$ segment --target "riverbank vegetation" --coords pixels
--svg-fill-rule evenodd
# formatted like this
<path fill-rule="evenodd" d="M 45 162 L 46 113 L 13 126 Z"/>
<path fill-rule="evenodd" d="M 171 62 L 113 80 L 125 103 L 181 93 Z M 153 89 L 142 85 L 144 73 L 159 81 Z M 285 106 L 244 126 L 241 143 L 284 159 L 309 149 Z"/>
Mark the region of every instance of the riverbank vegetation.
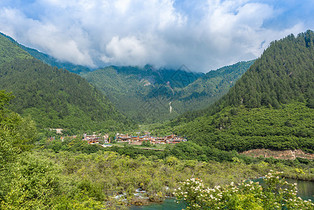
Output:
<path fill-rule="evenodd" d="M 314 209 L 314 204 L 309 200 L 303 200 L 297 196 L 297 185 L 289 183 L 280 177 L 283 173 L 277 172 L 275 173 L 268 173 L 263 180 L 262 184 L 251 181 L 244 181 L 235 185 L 232 181 L 230 185 L 220 186 L 219 185 L 212 188 L 205 187 L 202 180 L 193 178 L 181 183 L 181 187 L 179 187 L 175 194 L 179 201 L 183 201 L 188 205 L 187 209 L 305 209 Z"/>
<path fill-rule="evenodd" d="M 141 197 L 147 197 L 150 202 L 162 201 L 167 196 L 173 196 L 174 189 L 178 187 L 179 183 L 194 177 L 202 179 L 207 186 L 225 185 L 231 182 L 240 183 L 243 179 L 256 178 L 268 173 L 271 169 L 284 172 L 283 176 L 299 175 L 301 177 L 309 177 L 308 172 L 305 167 L 299 169 L 279 163 L 269 163 L 262 161 L 258 163 L 246 164 L 239 161 L 219 163 L 215 161 L 204 162 L 193 160 L 181 160 L 173 156 L 162 159 L 153 156 L 147 157 L 139 155 L 135 158 L 109 151 L 100 151 L 89 154 L 78 152 L 61 151 L 57 153 L 50 150 L 41 150 L 37 149 L 17 155 L 13 161 L 4 165 L 1 171 L 1 192 L 0 197 L 2 207 L 7 207 L 23 209 L 36 208 L 44 209 L 66 207 L 70 209 L 74 206 L 81 208 L 114 208 L 118 205 L 126 206 L 132 204 L 147 203 L 147 200 L 140 198 L 134 194 L 138 188 L 145 192 Z"/>

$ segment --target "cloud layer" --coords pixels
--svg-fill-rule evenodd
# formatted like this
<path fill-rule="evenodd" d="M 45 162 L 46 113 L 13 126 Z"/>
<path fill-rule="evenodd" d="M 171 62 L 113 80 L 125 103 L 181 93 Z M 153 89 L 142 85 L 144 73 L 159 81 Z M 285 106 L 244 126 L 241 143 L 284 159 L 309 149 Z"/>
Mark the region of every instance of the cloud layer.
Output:
<path fill-rule="evenodd" d="M 253 59 L 259 56 L 272 40 L 281 38 L 291 33 L 298 33 L 313 28 L 314 24 L 310 17 L 304 16 L 314 10 L 314 4 L 309 0 L 302 1 L 302 5 L 295 0 L 273 1 L 241 0 L 237 1 L 229 0 L 222 1 L 218 0 L 197 0 L 193 1 L 185 0 L 146 0 L 68 0 L 2 0 L 0 4 L 0 31 L 11 36 L 24 45 L 32 47 L 51 55 L 62 61 L 66 61 L 95 68 L 106 65 L 140 65 L 151 64 L 157 67 L 163 66 L 176 68 L 184 64 L 192 70 L 206 72 L 213 69 L 239 61 Z"/>

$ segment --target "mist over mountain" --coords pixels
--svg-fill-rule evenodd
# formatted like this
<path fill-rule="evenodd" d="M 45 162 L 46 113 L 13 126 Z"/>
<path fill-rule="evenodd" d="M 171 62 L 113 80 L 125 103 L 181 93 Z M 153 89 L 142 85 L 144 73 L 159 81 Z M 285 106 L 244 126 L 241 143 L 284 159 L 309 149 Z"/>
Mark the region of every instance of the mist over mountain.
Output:
<path fill-rule="evenodd" d="M 195 209 L 314 209 L 314 33 L 314 0 L 148 0 L 0 0 L 0 209 L 111 209 Z"/>
<path fill-rule="evenodd" d="M 0 35 L 7 38 L 10 41 L 17 46 L 25 51 L 33 57 L 44 62 L 45 63 L 50 65 L 51 66 L 59 68 L 63 68 L 68 70 L 71 72 L 79 74 L 81 73 L 88 72 L 91 70 L 88 67 L 74 64 L 69 62 L 62 62 L 53 57 L 41 52 L 35 49 L 27 47 L 15 41 L 15 40 L 8 36 L 0 32 Z"/>
<path fill-rule="evenodd" d="M 202 73 L 192 72 L 184 65 L 177 69 L 156 68 L 151 65 L 145 65 L 143 68 L 134 66 L 111 66 L 92 71 L 89 68 L 68 63 L 61 62 L 56 59 L 37 50 L 26 47 L 18 43 L 10 37 L 2 34 L 19 52 L 18 54 L 24 55 L 29 58 L 33 57 L 38 59 L 52 67 L 64 68 L 82 76 L 94 85 L 100 90 L 111 100 L 117 109 L 134 120 L 141 123 L 147 123 L 160 122 L 171 119 L 187 111 L 192 111 L 205 108 L 216 101 L 232 87 L 235 82 L 249 67 L 254 61 L 242 62 L 213 71 L 206 74 Z"/>
<path fill-rule="evenodd" d="M 6 36 L 0 35 L 0 89 L 11 91 L 15 97 L 11 102 L 10 107 L 12 110 L 24 116 L 30 115 L 41 128 L 54 128 L 59 127 L 74 131 L 85 130 L 110 130 L 134 125 L 129 120 L 116 110 L 109 100 L 95 88 L 89 84 L 86 80 L 75 74 L 71 73 L 66 70 L 50 66 L 34 58 Z"/>
<path fill-rule="evenodd" d="M 232 87 L 235 82 L 249 67 L 254 61 L 242 62 L 207 73 L 207 74 L 191 72 L 184 66 L 176 70 L 162 68 L 158 70 L 147 64 L 144 68 L 134 67 L 121 67 L 113 66 L 87 73 L 81 75 L 108 96 L 118 109 L 128 116 L 139 122 L 161 122 L 165 120 L 171 119 L 185 112 L 205 108 L 216 101 Z"/>

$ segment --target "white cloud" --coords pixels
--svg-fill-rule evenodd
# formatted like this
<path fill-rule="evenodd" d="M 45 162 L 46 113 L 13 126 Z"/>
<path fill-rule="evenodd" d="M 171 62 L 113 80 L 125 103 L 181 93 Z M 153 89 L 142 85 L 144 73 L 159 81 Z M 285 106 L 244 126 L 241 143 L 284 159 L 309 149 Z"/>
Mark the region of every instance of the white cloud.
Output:
<path fill-rule="evenodd" d="M 107 61 L 111 62 L 118 63 L 122 61 L 124 65 L 126 64 L 132 65 L 136 65 L 138 64 L 143 65 L 143 59 L 144 61 L 147 53 L 145 47 L 141 41 L 135 37 L 133 36 L 129 37 L 125 37 L 121 39 L 117 36 L 116 36 L 112 38 L 112 40 L 107 44 L 106 49 L 107 54 L 108 52 L 109 58 L 103 61 Z"/>
<path fill-rule="evenodd" d="M 176 1 L 172 0 L 69 0 L 34 0 L 33 5 L 27 5 L 27 12 L 20 1 L 17 7 L 8 4 L 0 9 L 0 31 L 6 33 L 25 45 L 30 46 L 45 52 L 61 60 L 92 67 L 109 64 L 122 65 L 144 65 L 148 63 L 158 66 L 170 66 L 175 68 L 185 64 L 192 70 L 201 71 L 207 71 L 242 60 L 252 59 L 258 57 L 271 41 L 292 33 L 297 33 L 307 29 L 303 23 L 299 22 L 283 29 L 270 28 L 264 26 L 265 21 L 271 20 L 281 13 L 269 3 L 247 0 L 236 1 L 228 0 L 223 1 L 217 0 Z M 29 15 L 30 7 L 34 7 L 33 16 Z M 178 9 L 178 4 L 182 4 L 182 9 Z"/>

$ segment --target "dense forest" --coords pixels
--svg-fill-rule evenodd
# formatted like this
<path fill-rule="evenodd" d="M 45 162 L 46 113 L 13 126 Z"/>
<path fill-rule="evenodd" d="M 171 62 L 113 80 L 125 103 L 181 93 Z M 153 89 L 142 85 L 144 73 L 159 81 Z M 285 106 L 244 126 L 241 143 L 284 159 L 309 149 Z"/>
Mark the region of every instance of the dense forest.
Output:
<path fill-rule="evenodd" d="M 36 123 L 41 129 L 46 128 L 64 128 L 70 133 L 75 133 L 79 131 L 103 131 L 122 130 L 128 128 L 134 128 L 135 124 L 129 120 L 114 108 L 110 101 L 99 91 L 85 80 L 79 76 L 62 69 L 58 69 L 45 64 L 34 58 L 3 36 L 0 36 L 2 58 L 0 65 L 0 89 L 4 89 L 12 92 L 15 97 L 10 104 L 10 109 L 24 116 L 31 116 Z"/>
<path fill-rule="evenodd" d="M 257 149 L 266 148 L 274 150 L 300 149 L 312 153 L 314 152 L 314 114 L 313 110 L 305 105 L 305 103 L 296 102 L 291 103 L 280 109 L 272 109 L 264 107 L 258 108 L 247 109 L 243 106 L 235 108 L 228 107 L 214 115 L 210 116 L 199 117 L 194 121 L 175 127 L 175 132 L 185 136 L 189 139 L 201 145 L 213 147 L 228 151 L 235 150 L 240 152 L 252 149 Z"/>
<path fill-rule="evenodd" d="M 278 109 L 282 104 L 286 104 L 294 100 L 304 102 L 306 102 L 309 107 L 314 108 L 313 99 L 314 101 L 314 64 L 313 60 L 314 54 L 314 34 L 312 31 L 308 31 L 300 34 L 296 37 L 293 34 L 281 40 L 272 42 L 269 48 L 268 47 L 260 58 L 256 60 L 256 61 L 247 73 L 243 75 L 242 79 L 238 82 L 220 102 L 224 107 L 232 105 L 237 106 L 242 104 L 249 108 L 254 108 L 264 106 L 271 106 Z"/>
<path fill-rule="evenodd" d="M 187 111 L 202 109 L 207 107 L 216 101 L 226 93 L 252 64 L 254 61 L 242 62 L 229 66 L 224 67 L 206 74 L 190 72 L 184 65 L 177 70 L 171 69 L 156 69 L 147 64 L 144 68 L 134 67 L 121 67 L 113 66 L 87 73 L 81 75 L 103 92 L 115 105 L 119 110 L 136 121 L 142 123 L 149 123 L 160 122 L 171 119 Z"/>
<path fill-rule="evenodd" d="M 176 98 L 182 103 L 184 103 L 185 111 L 193 111 L 203 109 L 207 107 L 215 102 L 228 92 L 228 91 L 236 82 L 249 68 L 253 64 L 255 60 L 244 62 L 244 61 L 231 65 L 220 68 L 219 69 L 210 71 L 187 86 L 181 89 L 177 89 Z"/>
<path fill-rule="evenodd" d="M 179 107 L 174 108 L 171 114 L 169 110 L 170 108 L 169 103 L 174 100 L 176 88 L 183 88 L 204 74 L 189 72 L 184 69 L 173 70 L 169 69 L 155 69 L 153 66 L 147 65 L 142 68 L 138 67 L 122 67 L 112 66 L 101 69 L 82 75 L 86 79 L 104 93 L 115 105 L 120 111 L 136 121 L 142 123 L 150 123 L 174 118 L 183 111 L 179 109 Z"/>
<path fill-rule="evenodd" d="M 313 111 L 314 85 L 314 65 L 313 61 L 314 51 L 314 34 L 311 30 L 304 33 L 302 33 L 295 37 L 291 35 L 281 40 L 273 42 L 270 46 L 263 54 L 237 82 L 223 98 L 213 105 L 204 110 L 196 112 L 191 112 L 181 116 L 162 128 L 170 129 L 167 126 L 174 126 L 175 133 L 187 136 L 189 140 L 193 141 L 201 145 L 218 148 L 222 150 L 233 150 L 242 151 L 259 148 L 266 148 L 279 150 L 292 149 L 301 149 L 313 153 L 314 137 Z"/>

